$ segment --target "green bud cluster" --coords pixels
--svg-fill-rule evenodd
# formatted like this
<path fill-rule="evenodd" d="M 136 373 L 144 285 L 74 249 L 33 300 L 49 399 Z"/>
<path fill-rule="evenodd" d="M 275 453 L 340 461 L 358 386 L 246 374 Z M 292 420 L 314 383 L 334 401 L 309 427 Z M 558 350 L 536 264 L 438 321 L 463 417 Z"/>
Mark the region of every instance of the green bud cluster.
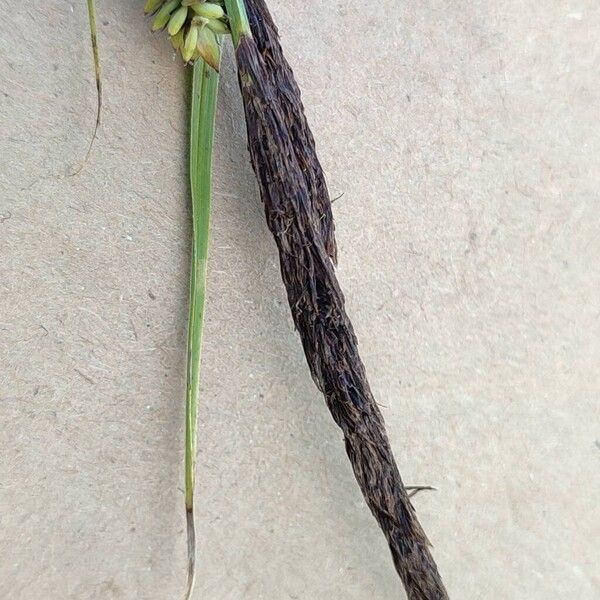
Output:
<path fill-rule="evenodd" d="M 201 57 L 210 65 L 217 70 L 220 48 L 219 39 L 220 35 L 229 34 L 230 30 L 222 0 L 147 0 L 144 8 L 145 14 L 152 14 L 154 18 L 152 25 L 153 32 L 166 28 L 173 47 L 180 52 L 185 62 L 192 62 Z"/>

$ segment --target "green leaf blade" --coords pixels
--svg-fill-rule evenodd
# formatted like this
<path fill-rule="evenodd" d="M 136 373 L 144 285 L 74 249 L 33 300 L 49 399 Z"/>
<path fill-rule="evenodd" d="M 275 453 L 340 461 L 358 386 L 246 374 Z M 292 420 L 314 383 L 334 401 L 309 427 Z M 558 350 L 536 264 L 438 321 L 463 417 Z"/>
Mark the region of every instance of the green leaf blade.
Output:
<path fill-rule="evenodd" d="M 195 63 L 193 69 L 192 97 L 190 123 L 190 184 L 191 190 L 193 231 L 190 282 L 190 305 L 189 310 L 186 403 L 185 450 L 185 499 L 188 539 L 188 585 L 186 598 L 190 598 L 193 590 L 195 574 L 195 545 L 194 506 L 195 468 L 197 445 L 197 416 L 199 400 L 202 339 L 205 308 L 211 196 L 211 176 L 215 118 L 219 76 L 218 72 L 199 58 Z"/>

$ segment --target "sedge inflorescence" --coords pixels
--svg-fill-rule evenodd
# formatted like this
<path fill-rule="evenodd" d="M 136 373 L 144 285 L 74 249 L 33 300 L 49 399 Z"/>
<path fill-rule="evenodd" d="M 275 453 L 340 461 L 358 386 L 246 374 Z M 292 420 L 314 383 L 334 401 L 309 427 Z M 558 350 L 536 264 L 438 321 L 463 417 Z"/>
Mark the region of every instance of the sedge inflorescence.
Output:
<path fill-rule="evenodd" d="M 173 47 L 180 52 L 184 62 L 192 62 L 200 57 L 218 71 L 219 41 L 220 35 L 231 33 L 222 0 L 209 1 L 203 0 L 147 0 L 144 9 L 146 13 L 155 15 L 152 25 L 152 31 L 166 29 Z"/>

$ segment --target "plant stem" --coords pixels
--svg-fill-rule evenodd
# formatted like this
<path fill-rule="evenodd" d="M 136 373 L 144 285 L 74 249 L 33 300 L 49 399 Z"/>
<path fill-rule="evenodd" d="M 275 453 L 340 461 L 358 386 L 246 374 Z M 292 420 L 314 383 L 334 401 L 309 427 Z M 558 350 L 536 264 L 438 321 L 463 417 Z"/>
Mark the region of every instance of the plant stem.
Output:
<path fill-rule="evenodd" d="M 193 68 L 192 97 L 190 127 L 190 181 L 192 205 L 193 234 L 190 279 L 190 304 L 189 308 L 185 445 L 185 499 L 188 539 L 188 579 L 187 598 L 191 597 L 195 574 L 195 532 L 193 511 L 197 438 L 197 416 L 199 393 L 202 337 L 205 306 L 211 191 L 212 154 L 219 73 L 199 58 Z"/>
<path fill-rule="evenodd" d="M 95 80 L 97 91 L 97 109 L 95 129 L 93 138 L 95 137 L 100 121 L 102 97 L 101 70 L 98 43 L 96 17 L 95 0 L 87 0 L 89 22 L 91 41 L 93 56 L 95 75 Z"/>
<path fill-rule="evenodd" d="M 252 34 L 245 6 L 244 0 L 225 0 L 226 11 L 229 21 L 233 43 L 235 47 L 237 47 L 241 38 L 246 37 L 252 38 Z"/>
<path fill-rule="evenodd" d="M 96 119 L 93 133 L 84 158 L 80 166 L 71 173 L 71 176 L 76 175 L 81 172 L 87 161 L 91 152 L 93 144 L 97 134 L 101 119 L 102 101 L 102 92 L 101 69 L 98 44 L 96 16 L 95 0 L 87 0 L 87 7 L 91 42 L 93 57 L 95 76 L 95 82 L 97 91 L 96 114 Z"/>

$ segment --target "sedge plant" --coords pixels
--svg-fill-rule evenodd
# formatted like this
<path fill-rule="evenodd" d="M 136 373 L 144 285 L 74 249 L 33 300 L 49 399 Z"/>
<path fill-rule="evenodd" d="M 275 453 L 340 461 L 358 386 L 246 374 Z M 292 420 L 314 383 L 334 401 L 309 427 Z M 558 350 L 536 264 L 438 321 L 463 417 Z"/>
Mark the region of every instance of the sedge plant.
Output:
<path fill-rule="evenodd" d="M 358 350 L 357 341 L 334 270 L 337 254 L 330 198 L 292 70 L 283 55 L 276 28 L 264 0 L 146 0 L 145 11 L 153 16 L 152 31 L 167 30 L 172 44 L 187 64 L 193 64 L 190 124 L 189 170 L 192 210 L 192 236 L 188 333 L 185 438 L 185 502 L 188 542 L 188 577 L 186 599 L 192 596 L 195 576 L 196 554 L 194 500 L 202 335 L 205 305 L 211 195 L 212 155 L 222 36 L 231 33 L 238 70 L 238 77 L 244 106 L 251 162 L 256 174 L 268 224 L 278 247 L 282 276 L 293 317 L 315 383 L 323 393 L 330 412 L 343 433 L 348 457 L 366 502 L 386 536 L 396 568 L 410 600 L 448 600 L 448 596 L 432 556 L 430 546 L 410 501 L 415 492 L 430 486 L 411 488 L 403 484 L 386 432 L 383 417 L 372 394 Z M 94 0 L 88 0 L 98 95 L 98 127 L 101 102 L 100 70 L 97 45 Z"/>

